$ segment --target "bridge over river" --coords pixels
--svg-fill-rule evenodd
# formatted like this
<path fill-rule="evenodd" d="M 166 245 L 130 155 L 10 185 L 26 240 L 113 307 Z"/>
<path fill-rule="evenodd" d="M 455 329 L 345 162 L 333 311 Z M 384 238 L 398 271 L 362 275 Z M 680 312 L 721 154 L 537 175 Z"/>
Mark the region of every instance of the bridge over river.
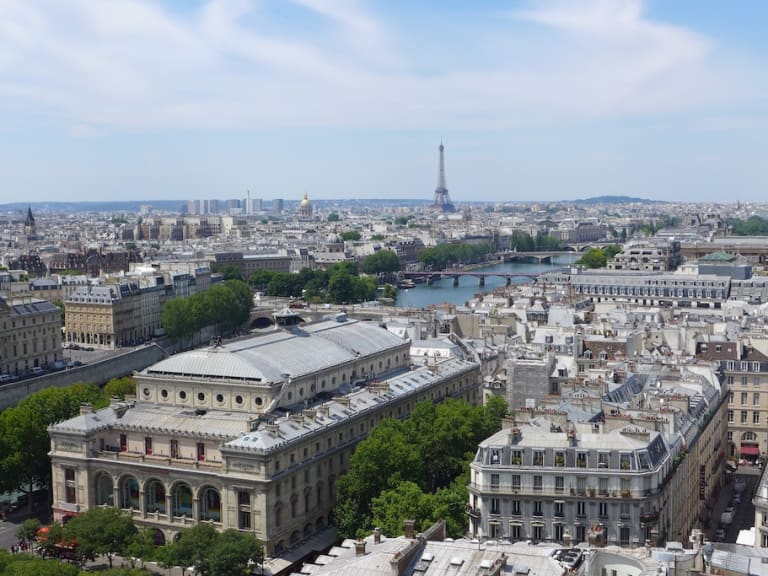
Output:
<path fill-rule="evenodd" d="M 415 284 L 425 282 L 428 286 L 434 281 L 449 277 L 453 278 L 453 286 L 459 286 L 459 278 L 463 276 L 470 276 L 478 279 L 480 287 L 485 286 L 485 279 L 488 277 L 500 277 L 505 279 L 506 286 L 510 286 L 513 278 L 519 277 L 528 278 L 536 282 L 539 276 L 546 272 L 533 273 L 509 271 L 491 271 L 454 269 L 456 270 L 430 271 L 405 271 L 398 273 L 403 280 Z M 552 272 L 549 269 L 546 273 Z"/>

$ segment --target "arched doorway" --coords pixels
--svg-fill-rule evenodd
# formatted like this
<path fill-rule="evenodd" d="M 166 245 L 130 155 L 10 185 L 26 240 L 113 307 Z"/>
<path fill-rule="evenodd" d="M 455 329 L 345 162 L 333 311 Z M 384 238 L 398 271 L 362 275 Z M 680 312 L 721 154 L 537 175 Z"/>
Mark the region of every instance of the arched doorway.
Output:
<path fill-rule="evenodd" d="M 180 516 L 193 517 L 192 490 L 186 483 L 180 482 L 173 486 L 172 495 L 172 515 L 175 517 L 182 517 Z"/>
<path fill-rule="evenodd" d="M 130 509 L 139 510 L 140 506 L 139 483 L 135 477 L 130 476 L 123 478 L 120 484 L 120 509 Z"/>
<path fill-rule="evenodd" d="M 215 522 L 221 522 L 221 501 L 219 491 L 212 487 L 204 487 L 201 492 L 199 501 L 200 505 L 200 519 Z"/>
<path fill-rule="evenodd" d="M 145 488 L 146 500 L 146 511 L 151 512 L 166 514 L 166 496 L 165 487 L 160 481 L 155 479 L 150 481 Z"/>
<path fill-rule="evenodd" d="M 113 481 L 111 475 L 105 472 L 101 472 L 97 477 L 95 486 L 96 496 L 96 504 L 99 506 L 113 506 L 114 502 Z"/>

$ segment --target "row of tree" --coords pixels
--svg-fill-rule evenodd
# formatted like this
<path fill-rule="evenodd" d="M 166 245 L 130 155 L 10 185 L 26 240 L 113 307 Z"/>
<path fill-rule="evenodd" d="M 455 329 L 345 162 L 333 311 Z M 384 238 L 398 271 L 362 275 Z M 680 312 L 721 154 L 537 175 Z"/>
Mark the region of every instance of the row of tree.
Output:
<path fill-rule="evenodd" d="M 302 269 L 298 274 L 277 272 L 266 270 L 257 270 L 250 276 L 249 280 L 254 287 L 264 291 L 271 296 L 294 297 L 303 297 L 309 301 L 328 302 L 337 304 L 354 303 L 368 301 L 375 299 L 377 290 L 377 280 L 371 276 L 359 276 L 356 264 L 349 262 L 342 262 L 331 266 L 325 270 Z"/>
<path fill-rule="evenodd" d="M 403 521 L 408 518 L 416 520 L 416 528 L 421 531 L 440 518 L 445 518 L 449 535 L 460 536 L 466 532 L 466 514 L 468 467 L 479 442 L 499 429 L 508 406 L 502 399 L 492 398 L 485 406 L 476 407 L 459 400 L 449 399 L 439 404 L 427 401 L 417 405 L 407 420 L 387 419 L 375 427 L 367 439 L 358 444 L 350 462 L 350 468 L 338 481 L 338 500 L 334 512 L 334 523 L 345 537 L 355 537 L 370 533 L 374 526 L 381 527 L 384 533 L 393 536 L 402 533 Z"/>
<path fill-rule="evenodd" d="M 50 450 L 50 438 L 47 431 L 48 425 L 76 416 L 82 403 L 90 403 L 96 408 L 107 406 L 112 396 L 124 397 L 126 393 L 135 393 L 135 383 L 131 377 L 110 380 L 101 391 L 96 385 L 79 383 L 65 388 L 51 387 L 32 394 L 15 406 L 0 413 L 0 492 L 19 491 L 26 493 L 29 508 L 33 505 L 32 491 L 37 487 L 46 487 L 50 486 L 51 466 L 48 454 Z"/>
<path fill-rule="evenodd" d="M 80 513 L 65 524 L 54 523 L 41 529 L 39 521 L 35 519 L 25 520 L 16 533 L 19 539 L 38 549 L 42 556 L 56 558 L 65 557 L 82 565 L 100 555 L 106 556 L 111 570 L 115 556 L 131 558 L 131 570 L 118 571 L 114 574 L 147 574 L 142 570 L 134 570 L 137 558 L 142 565 L 151 560 L 167 568 L 174 566 L 191 567 L 198 576 L 234 576 L 251 574 L 254 566 L 263 562 L 263 545 L 253 534 L 230 529 L 219 533 L 210 523 L 201 523 L 191 528 L 182 530 L 175 542 L 161 546 L 156 545 L 155 531 L 148 528 L 137 529 L 130 516 L 112 507 L 99 507 Z M 79 571 L 61 568 L 37 573 L 34 559 L 28 555 L 15 556 L 0 553 L 0 574 L 46 574 L 78 575 Z M 44 562 L 50 568 L 57 564 L 50 562 Z M 10 568 L 19 562 L 23 563 L 21 567 Z"/>
<path fill-rule="evenodd" d="M 220 285 L 214 286 L 208 290 L 186 297 L 171 299 L 164 305 L 162 315 L 162 324 L 168 336 L 176 340 L 187 339 L 201 329 L 208 326 L 218 326 L 223 333 L 230 333 L 248 321 L 253 302 L 253 297 L 250 285 L 240 280 L 227 280 Z"/>
<path fill-rule="evenodd" d="M 538 232 L 535 237 L 523 231 L 515 231 L 509 238 L 508 245 L 509 249 L 524 252 L 544 251 L 557 250 L 561 249 L 560 241 L 556 238 L 544 232 Z"/>
<path fill-rule="evenodd" d="M 420 262 L 433 270 L 443 270 L 455 265 L 460 265 L 481 262 L 487 259 L 487 255 L 495 253 L 495 249 L 492 243 L 486 242 L 475 244 L 464 242 L 460 243 L 448 243 L 440 244 L 430 248 L 426 248 L 420 251 L 418 257 Z"/>
<path fill-rule="evenodd" d="M 728 219 L 727 222 L 731 229 L 732 234 L 738 236 L 764 236 L 768 235 L 768 220 L 758 216 L 751 216 L 746 221 L 737 219 Z"/>

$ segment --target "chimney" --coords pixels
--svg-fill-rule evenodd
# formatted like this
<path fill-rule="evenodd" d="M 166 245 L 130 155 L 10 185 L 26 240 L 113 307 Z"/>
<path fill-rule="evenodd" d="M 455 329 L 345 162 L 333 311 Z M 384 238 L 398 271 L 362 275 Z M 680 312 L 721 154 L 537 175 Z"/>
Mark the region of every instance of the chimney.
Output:
<path fill-rule="evenodd" d="M 366 552 L 366 544 L 365 540 L 361 539 L 358 539 L 355 543 L 355 552 L 356 556 L 364 556 Z"/>
<path fill-rule="evenodd" d="M 374 538 L 374 543 L 376 544 L 380 544 L 381 542 L 381 530 L 379 527 L 375 527 L 373 532 Z"/>
<path fill-rule="evenodd" d="M 405 537 L 409 539 L 413 539 L 415 534 L 414 533 L 415 520 L 406 519 L 404 522 Z"/>
<path fill-rule="evenodd" d="M 84 403 L 80 405 L 80 415 L 92 414 L 94 411 L 93 405 L 90 403 Z"/>

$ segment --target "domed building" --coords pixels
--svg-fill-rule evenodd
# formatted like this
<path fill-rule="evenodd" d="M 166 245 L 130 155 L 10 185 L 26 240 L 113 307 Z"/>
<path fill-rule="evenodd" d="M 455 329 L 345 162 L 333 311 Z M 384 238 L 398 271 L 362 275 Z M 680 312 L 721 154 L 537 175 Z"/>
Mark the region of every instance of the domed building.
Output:
<path fill-rule="evenodd" d="M 304 220 L 311 220 L 313 217 L 313 207 L 311 202 L 308 198 L 307 192 L 304 196 L 299 205 L 298 211 L 298 215 L 299 219 Z"/>

